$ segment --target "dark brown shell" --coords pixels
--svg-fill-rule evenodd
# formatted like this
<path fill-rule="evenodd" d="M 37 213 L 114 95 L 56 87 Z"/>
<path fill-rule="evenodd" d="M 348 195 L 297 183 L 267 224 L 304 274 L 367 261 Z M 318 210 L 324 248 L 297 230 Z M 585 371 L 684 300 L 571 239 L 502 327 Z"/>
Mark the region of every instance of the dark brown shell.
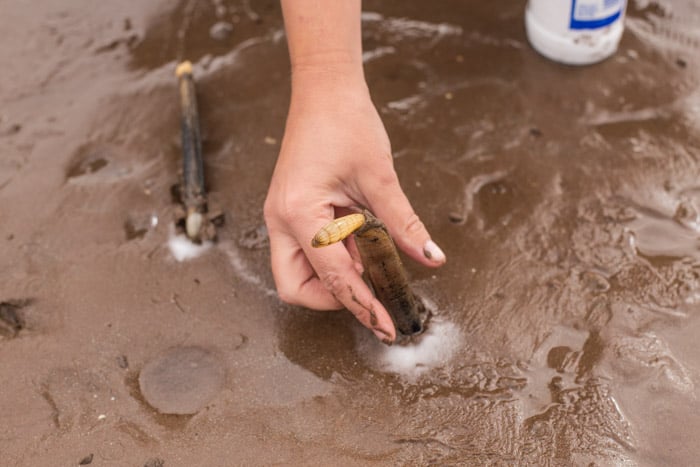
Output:
<path fill-rule="evenodd" d="M 374 290 L 376 296 L 385 307 L 391 316 L 399 332 L 405 335 L 412 335 L 422 332 L 423 328 L 422 317 L 426 315 L 423 303 L 416 297 L 410 288 L 407 275 L 401 261 L 394 243 L 384 224 L 369 212 L 365 211 L 366 222 L 355 233 L 355 240 L 368 278 Z"/>

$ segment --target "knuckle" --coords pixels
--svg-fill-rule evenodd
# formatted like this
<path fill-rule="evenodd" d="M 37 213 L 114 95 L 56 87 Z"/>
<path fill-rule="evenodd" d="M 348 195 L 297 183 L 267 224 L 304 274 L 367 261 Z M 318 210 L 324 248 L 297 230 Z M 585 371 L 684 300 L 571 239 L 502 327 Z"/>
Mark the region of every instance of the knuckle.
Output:
<path fill-rule="evenodd" d="M 292 209 L 287 206 L 279 210 L 276 215 L 280 219 L 285 223 L 283 224 L 289 225 L 294 218 L 298 216 L 298 211 Z"/>
<path fill-rule="evenodd" d="M 339 299 L 339 298 L 344 291 L 344 282 L 341 275 L 336 272 L 330 272 L 325 274 L 324 274 L 321 280 L 324 286 L 334 296 Z"/>
<path fill-rule="evenodd" d="M 301 196 L 290 193 L 285 197 L 284 201 L 278 210 L 278 214 L 285 222 L 289 223 L 298 218 L 300 214 L 307 210 L 308 200 L 303 199 Z"/>
<path fill-rule="evenodd" d="M 404 233 L 411 235 L 420 232 L 424 231 L 424 225 L 417 214 L 414 212 L 410 214 L 410 215 L 404 224 Z"/>
<path fill-rule="evenodd" d="M 265 201 L 263 207 L 263 214 L 264 218 L 267 223 L 278 221 L 288 224 L 295 219 L 299 217 L 299 214 L 305 211 L 305 206 L 308 206 L 308 200 L 305 199 L 305 193 L 303 191 L 296 193 L 292 192 L 283 194 L 270 192 Z"/>
<path fill-rule="evenodd" d="M 374 181 L 378 186 L 385 187 L 392 187 L 398 184 L 398 177 L 392 166 L 387 169 L 377 171 L 374 177 Z"/>
<path fill-rule="evenodd" d="M 291 287 L 285 284 L 278 284 L 277 289 L 277 293 L 280 300 L 288 304 L 293 305 L 298 305 L 297 295 L 296 291 Z"/>

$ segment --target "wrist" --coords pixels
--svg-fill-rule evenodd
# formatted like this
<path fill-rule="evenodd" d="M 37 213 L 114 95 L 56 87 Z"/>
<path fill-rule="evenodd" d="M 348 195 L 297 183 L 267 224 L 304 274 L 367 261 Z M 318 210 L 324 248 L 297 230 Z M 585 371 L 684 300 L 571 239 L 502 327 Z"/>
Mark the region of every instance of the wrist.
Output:
<path fill-rule="evenodd" d="M 362 62 L 348 57 L 337 56 L 333 57 L 327 56 L 321 57 L 317 56 L 312 59 L 298 60 L 293 63 L 291 73 L 292 93 L 301 92 L 306 92 L 316 89 L 355 89 L 359 88 L 366 89 L 366 85 Z"/>
<path fill-rule="evenodd" d="M 364 76 L 363 68 L 361 61 L 334 59 L 330 60 L 313 61 L 309 60 L 295 62 L 292 68 L 292 93 L 291 106 L 314 107 L 323 106 L 336 107 L 340 103 L 355 102 L 359 103 L 369 99 L 369 92 Z"/>

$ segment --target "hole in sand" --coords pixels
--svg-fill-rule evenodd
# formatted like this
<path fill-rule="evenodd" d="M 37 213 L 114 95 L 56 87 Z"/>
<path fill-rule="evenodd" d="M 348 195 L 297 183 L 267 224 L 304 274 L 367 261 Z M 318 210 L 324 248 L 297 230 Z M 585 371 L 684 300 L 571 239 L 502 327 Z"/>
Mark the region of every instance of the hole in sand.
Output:
<path fill-rule="evenodd" d="M 109 161 L 109 148 L 105 146 L 97 144 L 90 143 L 80 147 L 69 164 L 66 170 L 66 178 L 68 179 L 96 173 L 108 165 Z"/>
<path fill-rule="evenodd" d="M 11 300 L 0 302 L 0 338 L 15 338 L 19 332 L 26 327 L 26 322 L 23 314 L 22 309 L 31 303 L 31 299 L 25 299 L 21 300 Z"/>

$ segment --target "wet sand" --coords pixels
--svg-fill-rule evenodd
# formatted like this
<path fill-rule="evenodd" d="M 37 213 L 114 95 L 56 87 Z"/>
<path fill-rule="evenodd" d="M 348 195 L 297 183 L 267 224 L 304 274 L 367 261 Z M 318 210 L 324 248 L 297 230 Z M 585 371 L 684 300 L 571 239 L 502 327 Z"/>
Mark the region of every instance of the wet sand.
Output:
<path fill-rule="evenodd" d="M 694 465 L 700 455 L 700 360 L 696 337 L 700 331 L 700 87 L 700 8 L 691 0 L 631 1 L 627 26 L 618 54 L 599 65 L 583 68 L 564 67 L 543 59 L 526 44 L 522 2 L 445 1 L 437 3 L 367 0 L 363 19 L 367 79 L 392 141 L 397 169 L 408 197 L 450 260 L 436 272 L 407 263 L 415 289 L 435 306 L 434 340 L 425 342 L 423 355 L 390 353 L 346 313 L 313 312 L 282 304 L 275 295 L 262 219 L 262 205 L 281 139 L 289 94 L 288 57 L 277 1 L 103 2 L 45 0 L 39 3 L 2 2 L 0 59 L 5 66 L 0 78 L 0 304 L 0 450 L 3 466 L 74 465 L 92 458 L 92 465 L 591 465 Z M 227 216 L 217 243 L 196 259 L 178 262 L 167 247 L 175 211 L 169 188 L 178 181 L 179 113 L 174 67 L 184 57 L 196 65 L 208 188 Z M 215 377 L 195 415 L 161 415 L 147 403 L 139 388 L 140 371 L 175 347 L 202 349 Z"/>

